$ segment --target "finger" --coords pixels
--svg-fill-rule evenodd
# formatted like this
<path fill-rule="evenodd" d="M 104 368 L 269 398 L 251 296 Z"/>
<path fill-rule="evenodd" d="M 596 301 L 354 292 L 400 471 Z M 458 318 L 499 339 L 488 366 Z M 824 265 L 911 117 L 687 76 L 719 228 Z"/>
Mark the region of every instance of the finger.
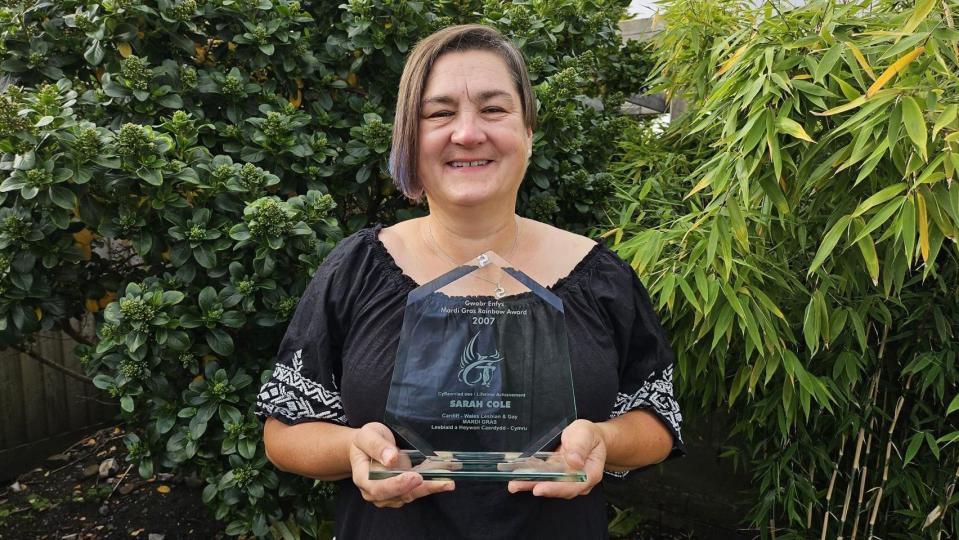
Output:
<path fill-rule="evenodd" d="M 354 440 L 355 446 L 368 456 L 373 458 L 388 467 L 392 466 L 399 454 L 392 432 L 384 424 L 374 423 L 364 425 L 358 432 Z"/>
<path fill-rule="evenodd" d="M 364 499 L 373 502 L 377 501 L 382 502 L 386 502 L 392 499 L 401 500 L 402 496 L 414 490 L 423 483 L 422 477 L 416 473 L 408 472 L 397 476 L 381 480 L 369 480 L 364 478 L 360 479 L 354 478 L 354 482 L 361 491 Z"/>
<path fill-rule="evenodd" d="M 592 490 L 592 485 L 588 485 L 584 486 L 584 483 L 578 482 L 538 482 L 532 490 L 532 495 L 540 497 L 571 499 L 588 493 Z"/>
<path fill-rule="evenodd" d="M 586 457 L 590 455 L 599 442 L 595 431 L 595 427 L 591 422 L 584 420 L 576 420 L 563 430 L 561 438 L 561 447 L 567 462 L 570 467 L 575 468 L 580 468 L 585 467 Z"/>
<path fill-rule="evenodd" d="M 387 499 L 376 499 L 377 495 L 385 492 L 383 490 L 373 489 L 377 493 L 371 494 L 367 500 L 373 502 L 376 506 L 381 507 L 397 508 L 418 499 L 432 494 L 453 491 L 456 485 L 451 481 L 423 481 L 420 485 L 410 490 L 395 497 Z"/>
<path fill-rule="evenodd" d="M 406 494 L 400 497 L 405 502 L 411 502 L 416 499 L 437 493 L 449 492 L 455 490 L 455 483 L 452 481 L 424 481 L 423 483 Z"/>
<path fill-rule="evenodd" d="M 524 481 L 514 480 L 509 482 L 507 488 L 510 493 L 515 493 L 527 491 L 532 491 L 535 486 L 542 482 L 530 481 Z"/>

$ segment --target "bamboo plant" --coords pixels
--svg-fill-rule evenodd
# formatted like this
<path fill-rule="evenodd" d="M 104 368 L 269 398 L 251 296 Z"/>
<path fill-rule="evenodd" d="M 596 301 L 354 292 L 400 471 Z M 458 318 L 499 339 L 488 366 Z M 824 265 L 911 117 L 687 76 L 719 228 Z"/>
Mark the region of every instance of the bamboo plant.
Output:
<path fill-rule="evenodd" d="M 609 233 L 619 254 L 632 263 L 662 311 L 677 354 L 677 384 L 688 415 L 720 406 L 733 412 L 727 456 L 753 474 L 751 524 L 765 538 L 949 538 L 958 530 L 959 408 L 957 357 L 959 350 L 959 181 L 959 124 L 957 120 L 959 57 L 958 3 L 953 0 L 838 2 L 816 0 L 795 9 L 775 2 L 757 6 L 726 0 L 669 0 L 662 4 L 665 28 L 652 45 L 658 61 L 653 87 L 688 102 L 688 112 L 661 137 L 639 129 L 625 139 L 617 167 L 622 207 Z"/>

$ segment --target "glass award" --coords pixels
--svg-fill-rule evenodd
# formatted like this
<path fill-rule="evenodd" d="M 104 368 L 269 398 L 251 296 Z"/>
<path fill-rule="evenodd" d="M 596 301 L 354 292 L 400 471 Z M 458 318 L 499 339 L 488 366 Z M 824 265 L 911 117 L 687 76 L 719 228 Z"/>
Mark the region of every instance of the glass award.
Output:
<path fill-rule="evenodd" d="M 563 303 L 558 297 L 495 254 L 489 251 L 409 293 L 385 414 L 385 423 L 413 448 L 402 451 L 397 464 L 388 468 L 373 459 L 369 478 L 383 479 L 410 471 L 418 472 L 426 479 L 586 481 L 585 471 L 571 469 L 559 453 L 547 451 L 557 446 L 561 432 L 576 416 Z"/>

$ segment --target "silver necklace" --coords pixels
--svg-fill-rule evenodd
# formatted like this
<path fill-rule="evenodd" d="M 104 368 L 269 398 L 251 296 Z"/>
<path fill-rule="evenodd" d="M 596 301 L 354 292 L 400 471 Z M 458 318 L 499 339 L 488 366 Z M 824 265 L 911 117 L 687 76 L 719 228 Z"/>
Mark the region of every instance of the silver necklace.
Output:
<path fill-rule="evenodd" d="M 427 218 L 427 233 L 430 246 L 434 253 L 442 257 L 455 267 L 460 266 L 454 259 L 441 249 L 432 233 L 431 226 Z M 493 293 L 495 298 L 500 299 L 505 295 L 505 290 L 500 280 L 491 280 L 473 273 L 469 275 L 495 286 Z M 506 256 L 507 261 L 512 256 L 518 242 L 519 230 L 519 221 L 514 218 L 515 224 L 515 231 L 512 246 Z M 481 255 L 478 259 L 481 267 L 485 266 L 489 262 L 485 255 Z"/>

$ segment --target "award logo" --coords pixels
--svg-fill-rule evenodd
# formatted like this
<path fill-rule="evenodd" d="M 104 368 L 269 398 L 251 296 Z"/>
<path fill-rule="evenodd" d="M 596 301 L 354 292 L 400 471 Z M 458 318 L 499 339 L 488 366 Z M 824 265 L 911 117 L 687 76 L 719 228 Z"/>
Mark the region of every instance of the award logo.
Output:
<path fill-rule="evenodd" d="M 469 386 L 473 386 L 480 384 L 485 387 L 489 387 L 498 364 L 504 359 L 495 348 L 493 354 L 488 355 L 478 354 L 475 349 L 475 344 L 480 332 L 477 332 L 471 339 L 464 350 L 461 357 L 460 368 L 458 375 L 458 379 Z"/>

